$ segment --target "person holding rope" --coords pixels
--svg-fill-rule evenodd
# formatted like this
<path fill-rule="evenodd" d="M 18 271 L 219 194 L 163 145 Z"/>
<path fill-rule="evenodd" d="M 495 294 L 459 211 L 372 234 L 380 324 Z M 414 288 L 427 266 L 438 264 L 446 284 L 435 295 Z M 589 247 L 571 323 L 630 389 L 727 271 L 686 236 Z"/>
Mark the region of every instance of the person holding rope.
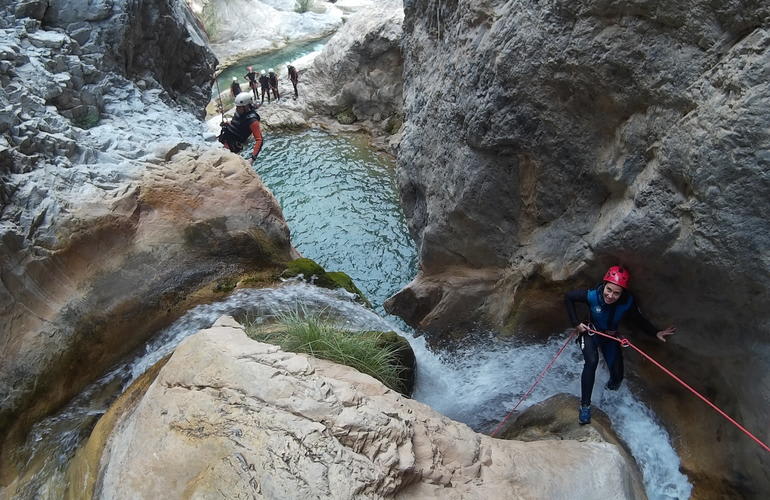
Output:
<path fill-rule="evenodd" d="M 620 342 L 594 334 L 589 330 L 596 330 L 617 337 L 618 324 L 624 319 L 629 319 L 636 323 L 647 334 L 665 342 L 665 337 L 674 334 L 676 329 L 672 326 L 661 331 L 643 316 L 628 288 L 630 276 L 629 270 L 621 266 L 611 266 L 606 273 L 602 283 L 592 289 L 571 291 L 565 294 L 565 304 L 570 321 L 579 333 L 578 342 L 585 360 L 581 377 L 581 405 L 578 419 L 580 424 L 589 424 L 591 419 L 591 399 L 595 378 L 595 373 L 598 366 L 598 351 L 601 350 L 608 367 L 610 375 L 606 388 L 610 390 L 616 390 L 620 387 L 624 373 L 623 361 Z M 589 309 L 589 322 L 585 323 L 578 320 L 575 307 L 576 302 L 587 304 Z"/>
<path fill-rule="evenodd" d="M 227 149 L 234 153 L 240 153 L 248 143 L 250 137 L 253 137 L 255 141 L 251 156 L 251 163 L 254 164 L 261 150 L 263 143 L 263 138 L 260 125 L 260 117 L 256 110 L 251 92 L 243 92 L 235 98 L 235 113 L 230 121 L 223 121 L 221 124 L 221 132 L 218 139 Z"/>

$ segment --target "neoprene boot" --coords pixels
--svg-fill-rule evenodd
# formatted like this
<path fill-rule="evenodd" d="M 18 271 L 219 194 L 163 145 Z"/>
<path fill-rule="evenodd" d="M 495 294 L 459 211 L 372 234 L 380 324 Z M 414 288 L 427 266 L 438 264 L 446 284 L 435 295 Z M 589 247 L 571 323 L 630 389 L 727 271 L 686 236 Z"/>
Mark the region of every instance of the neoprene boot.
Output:
<path fill-rule="evenodd" d="M 590 423 L 591 419 L 591 406 L 581 406 L 579 410 L 579 424 L 584 425 Z"/>

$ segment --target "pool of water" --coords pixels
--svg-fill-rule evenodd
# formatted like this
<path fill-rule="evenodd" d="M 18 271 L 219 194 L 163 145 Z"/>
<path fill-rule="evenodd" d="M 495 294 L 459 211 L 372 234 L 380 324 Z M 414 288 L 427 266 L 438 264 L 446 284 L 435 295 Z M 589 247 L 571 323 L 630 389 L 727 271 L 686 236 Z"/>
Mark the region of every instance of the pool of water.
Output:
<path fill-rule="evenodd" d="M 368 148 L 366 137 L 361 135 L 334 136 L 320 131 L 311 130 L 299 133 L 267 135 L 255 169 L 279 201 L 290 229 L 293 245 L 306 257 L 313 259 L 330 271 L 343 271 L 349 274 L 379 312 L 384 314 L 382 303 L 411 279 L 416 273 L 416 249 L 407 229 L 397 195 L 394 158 Z"/>
<path fill-rule="evenodd" d="M 217 84 L 212 86 L 212 99 L 216 98 L 220 92 L 226 92 L 229 88 L 233 77 L 237 78 L 244 91 L 248 89 L 244 75 L 248 72 L 246 67 L 251 66 L 258 72 L 263 69 L 267 71 L 271 68 L 275 69 L 279 77 L 284 79 L 288 78 L 287 71 L 287 64 L 311 53 L 320 51 L 331 36 L 320 39 L 290 44 L 281 49 L 260 55 L 244 57 L 223 69 L 216 79 Z"/>

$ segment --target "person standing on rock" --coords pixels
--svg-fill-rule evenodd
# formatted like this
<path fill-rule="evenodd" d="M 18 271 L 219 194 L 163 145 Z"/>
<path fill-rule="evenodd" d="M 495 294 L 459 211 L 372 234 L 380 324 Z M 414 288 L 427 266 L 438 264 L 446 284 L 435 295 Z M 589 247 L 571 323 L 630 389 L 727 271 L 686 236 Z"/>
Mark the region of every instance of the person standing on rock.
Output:
<path fill-rule="evenodd" d="M 270 88 L 274 94 L 274 98 L 277 100 L 279 99 L 278 82 L 278 77 L 273 68 L 270 68 L 268 74 Z"/>
<path fill-rule="evenodd" d="M 230 88 L 230 90 L 231 94 L 234 99 L 241 93 L 241 88 L 238 82 L 238 78 L 233 76 Z"/>
<path fill-rule="evenodd" d="M 298 97 L 298 91 L 297 87 L 298 79 L 298 73 L 296 69 L 293 65 L 288 65 L 288 76 L 292 83 L 294 90 L 294 98 L 297 99 Z"/>
<path fill-rule="evenodd" d="M 261 150 L 263 143 L 263 137 L 261 132 L 260 121 L 261 119 L 254 106 L 254 102 L 251 92 L 244 92 L 237 95 L 235 99 L 235 114 L 229 122 L 223 122 L 221 132 L 218 138 L 221 143 L 230 151 L 236 153 L 240 153 L 244 148 L 248 141 L 250 136 L 254 136 L 255 142 L 251 156 L 251 163 L 253 165 Z"/>
<path fill-rule="evenodd" d="M 270 86 L 269 79 L 267 75 L 265 70 L 261 70 L 259 78 L 259 82 L 261 87 L 261 103 L 264 103 L 265 95 L 267 94 L 268 103 L 270 103 Z"/>
<path fill-rule="evenodd" d="M 248 81 L 249 86 L 252 91 L 254 95 L 255 101 L 259 98 L 257 87 L 257 73 L 254 71 L 252 65 L 246 68 L 248 72 L 244 75 L 244 79 Z"/>
<path fill-rule="evenodd" d="M 647 334 L 665 342 L 665 337 L 675 333 L 675 327 L 669 327 L 661 331 L 643 316 L 628 288 L 631 273 L 625 268 L 620 266 L 611 266 L 605 274 L 602 283 L 592 289 L 570 291 L 565 296 L 565 304 L 570 321 L 579 333 L 578 342 L 584 357 L 584 364 L 581 379 L 581 406 L 579 410 L 579 424 L 589 424 L 591 419 L 591 399 L 595 378 L 595 373 L 598 366 L 598 351 L 601 350 L 608 367 L 611 376 L 605 388 L 616 391 L 620 386 L 624 375 L 623 361 L 620 342 L 590 333 L 589 328 L 617 337 L 618 324 L 624 319 L 631 319 Z M 575 307 L 576 302 L 587 304 L 589 311 L 589 321 L 585 323 L 578 320 Z"/>

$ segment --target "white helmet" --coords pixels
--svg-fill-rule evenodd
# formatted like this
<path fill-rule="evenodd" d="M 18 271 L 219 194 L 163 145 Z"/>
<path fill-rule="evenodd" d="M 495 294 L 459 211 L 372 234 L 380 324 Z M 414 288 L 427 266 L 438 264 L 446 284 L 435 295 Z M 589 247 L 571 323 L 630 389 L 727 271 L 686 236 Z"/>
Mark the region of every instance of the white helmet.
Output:
<path fill-rule="evenodd" d="M 266 73 L 266 72 L 264 69 L 260 71 L 261 75 L 265 75 Z"/>
<path fill-rule="evenodd" d="M 270 68 L 269 71 L 269 73 L 274 73 L 274 69 L 272 68 Z"/>
<path fill-rule="evenodd" d="M 237 77 L 233 77 L 232 79 L 233 81 L 237 81 L 238 80 Z"/>
<path fill-rule="evenodd" d="M 234 104 L 237 106 L 247 106 L 253 103 L 253 96 L 251 92 L 241 92 L 235 97 Z"/>

